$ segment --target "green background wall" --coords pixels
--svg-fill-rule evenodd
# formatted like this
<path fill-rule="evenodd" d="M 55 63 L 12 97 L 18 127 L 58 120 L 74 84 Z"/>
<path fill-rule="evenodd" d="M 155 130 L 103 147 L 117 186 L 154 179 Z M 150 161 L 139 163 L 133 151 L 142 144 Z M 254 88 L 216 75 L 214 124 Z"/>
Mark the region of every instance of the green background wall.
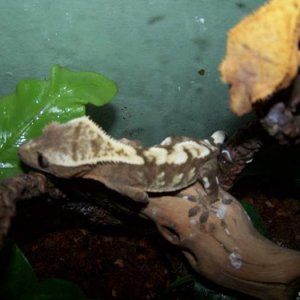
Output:
<path fill-rule="evenodd" d="M 208 136 L 213 130 L 224 129 L 230 132 L 242 121 L 229 112 L 227 87 L 219 80 L 218 66 L 225 54 L 226 32 L 244 16 L 263 3 L 262 0 L 83 0 L 0 0 L 0 83 L 0 94 L 4 95 L 13 91 L 17 82 L 23 78 L 47 78 L 52 64 L 60 64 L 75 70 L 102 72 L 118 84 L 119 92 L 111 104 L 103 108 L 89 111 L 111 134 L 117 137 L 125 136 L 129 138 L 140 139 L 147 143 L 156 143 L 166 136 L 173 135 Z M 198 74 L 199 68 L 205 70 L 203 77 Z"/>

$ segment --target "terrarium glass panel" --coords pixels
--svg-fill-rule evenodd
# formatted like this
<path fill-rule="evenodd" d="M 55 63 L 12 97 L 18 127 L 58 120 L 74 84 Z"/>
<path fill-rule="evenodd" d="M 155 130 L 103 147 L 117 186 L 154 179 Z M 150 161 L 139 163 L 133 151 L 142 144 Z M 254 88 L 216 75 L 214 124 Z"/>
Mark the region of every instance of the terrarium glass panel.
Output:
<path fill-rule="evenodd" d="M 265 1 L 259 0 L 148 0 L 91 0 L 87 1 L 71 0 L 22 0 L 6 1 L 2 0 L 0 12 L 0 53 L 1 57 L 0 90 L 1 95 L 13 92 L 18 81 L 24 78 L 44 79 L 49 77 L 49 70 L 54 63 L 78 71 L 94 71 L 102 73 L 117 83 L 119 91 L 112 103 L 99 109 L 92 108 L 87 111 L 108 131 L 116 137 L 139 139 L 148 144 L 156 143 L 165 137 L 171 135 L 206 136 L 218 129 L 224 129 L 229 132 L 242 122 L 229 111 L 227 86 L 221 82 L 218 67 L 225 54 L 227 30 L 238 22 L 244 15 L 248 14 Z"/>

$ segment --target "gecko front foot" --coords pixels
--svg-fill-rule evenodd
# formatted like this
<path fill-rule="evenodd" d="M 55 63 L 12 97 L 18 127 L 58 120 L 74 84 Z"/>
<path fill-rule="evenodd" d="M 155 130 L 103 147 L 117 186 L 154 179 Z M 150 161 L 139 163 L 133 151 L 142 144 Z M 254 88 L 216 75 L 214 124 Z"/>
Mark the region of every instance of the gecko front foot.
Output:
<path fill-rule="evenodd" d="M 126 196 L 137 202 L 144 203 L 146 204 L 149 203 L 149 197 L 147 193 L 145 191 L 127 186 L 121 187 L 119 186 L 115 188 L 117 191 Z"/>

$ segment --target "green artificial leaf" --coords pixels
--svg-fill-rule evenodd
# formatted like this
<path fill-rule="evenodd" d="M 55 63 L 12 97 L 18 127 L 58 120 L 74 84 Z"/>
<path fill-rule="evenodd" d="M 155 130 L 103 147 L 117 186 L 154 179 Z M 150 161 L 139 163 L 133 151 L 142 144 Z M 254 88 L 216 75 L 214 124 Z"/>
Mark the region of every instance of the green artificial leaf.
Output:
<path fill-rule="evenodd" d="M 170 287 L 166 290 L 165 294 L 165 298 L 169 298 L 172 289 L 177 289 L 184 285 L 188 284 L 193 283 L 194 289 L 194 298 L 192 299 L 203 300 L 201 299 L 209 300 L 207 299 L 214 300 L 235 300 L 237 299 L 223 294 L 207 287 L 204 284 L 200 283 L 198 276 L 195 276 L 191 274 L 188 274 L 184 276 L 177 279 L 171 283 Z"/>
<path fill-rule="evenodd" d="M 257 209 L 252 205 L 248 202 L 244 200 L 242 200 L 241 203 L 243 207 L 249 216 L 255 228 L 263 235 L 268 238 L 270 238 L 270 235 L 266 229 L 264 225 L 264 223 Z"/>
<path fill-rule="evenodd" d="M 186 275 L 178 278 L 176 280 L 171 283 L 168 289 L 174 289 L 182 286 L 183 285 L 193 282 L 194 282 L 195 278 L 193 275 L 189 274 Z"/>
<path fill-rule="evenodd" d="M 42 281 L 38 283 L 32 291 L 28 292 L 18 300 L 83 300 L 87 299 L 85 295 L 81 289 L 76 285 L 70 282 L 64 280 L 56 279 L 48 279 Z"/>
<path fill-rule="evenodd" d="M 179 277 L 175 280 L 165 289 L 164 294 L 164 299 L 170 299 L 173 292 L 175 290 L 193 282 L 194 282 L 194 276 L 190 274 L 187 274 L 187 275 L 180 277 Z"/>
<path fill-rule="evenodd" d="M 56 300 L 80 300 L 87 299 L 83 292 L 79 287 L 72 283 L 64 280 L 54 279 L 50 279 L 39 281 L 38 280 L 30 264 L 19 248 L 10 240 L 8 240 L 1 251 L 0 262 L 0 299 L 19 300 Z"/>
<path fill-rule="evenodd" d="M 18 300 L 20 296 L 27 292 L 27 291 L 32 290 L 37 282 L 37 279 L 33 270 L 30 264 L 19 248 L 15 244 L 8 240 L 1 251 L 0 264 L 0 299 Z"/>
<path fill-rule="evenodd" d="M 18 147 L 25 141 L 41 134 L 42 128 L 47 124 L 53 121 L 65 122 L 71 119 L 85 115 L 85 105 L 89 103 L 98 106 L 103 105 L 110 101 L 117 92 L 116 84 L 101 74 L 90 72 L 74 72 L 54 64 L 51 70 L 51 76 L 49 80 L 38 80 L 28 79 L 20 81 L 17 85 L 15 93 L 4 97 L 0 98 L 0 180 L 16 174 L 21 171 L 20 164 L 17 154 Z"/>
<path fill-rule="evenodd" d="M 194 299 L 201 300 L 203 299 L 208 300 L 235 300 L 237 299 L 212 290 L 206 287 L 198 281 L 195 281 L 194 287 L 195 295 Z"/>

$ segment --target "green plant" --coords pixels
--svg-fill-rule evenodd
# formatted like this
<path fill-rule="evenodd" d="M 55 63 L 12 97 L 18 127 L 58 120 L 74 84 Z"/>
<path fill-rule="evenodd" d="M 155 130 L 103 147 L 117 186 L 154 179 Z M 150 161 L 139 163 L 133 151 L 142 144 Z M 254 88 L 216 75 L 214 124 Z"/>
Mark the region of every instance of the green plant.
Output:
<path fill-rule="evenodd" d="M 7 241 L 4 246 L 1 253 L 0 262 L 1 267 L 0 274 L 0 299 L 19 300 L 84 300 L 86 297 L 80 288 L 68 281 L 56 279 L 38 280 L 30 264 L 17 245 L 10 241 Z"/>
<path fill-rule="evenodd" d="M 116 84 L 101 74 L 89 72 L 74 72 L 54 64 L 51 70 L 50 80 L 39 80 L 29 79 L 23 80 L 17 84 L 15 93 L 0 98 L 0 180 L 21 172 L 20 162 L 17 153 L 18 148 L 24 141 L 39 135 L 46 124 L 55 121 L 64 122 L 85 114 L 85 104 L 92 104 L 98 106 L 103 105 L 110 101 L 117 92 Z M 11 242 L 7 242 L 1 252 L 0 261 L 0 299 L 19 300 L 81 300 L 86 298 L 80 288 L 68 281 L 56 279 L 38 280 L 29 262 L 17 246 Z"/>
<path fill-rule="evenodd" d="M 17 85 L 15 93 L 0 98 L 0 180 L 21 172 L 20 164 L 17 154 L 17 150 L 20 144 L 29 139 L 40 134 L 44 126 L 53 121 L 57 121 L 64 122 L 85 114 L 85 105 L 89 103 L 98 106 L 103 105 L 110 101 L 117 92 L 117 88 L 114 82 L 100 74 L 91 72 L 75 72 L 54 64 L 51 70 L 51 75 L 49 80 L 43 80 L 27 79 L 20 81 Z"/>
<path fill-rule="evenodd" d="M 236 300 L 236 298 L 231 297 L 220 292 L 214 290 L 208 287 L 204 284 L 202 283 L 200 278 L 197 276 L 192 275 L 194 274 L 188 274 L 184 276 L 179 278 L 173 282 L 171 284 L 169 288 L 167 289 L 165 295 L 167 299 L 173 289 L 177 289 L 185 285 L 189 284 L 193 284 L 193 295 L 194 293 L 193 299 L 196 300 Z"/>

